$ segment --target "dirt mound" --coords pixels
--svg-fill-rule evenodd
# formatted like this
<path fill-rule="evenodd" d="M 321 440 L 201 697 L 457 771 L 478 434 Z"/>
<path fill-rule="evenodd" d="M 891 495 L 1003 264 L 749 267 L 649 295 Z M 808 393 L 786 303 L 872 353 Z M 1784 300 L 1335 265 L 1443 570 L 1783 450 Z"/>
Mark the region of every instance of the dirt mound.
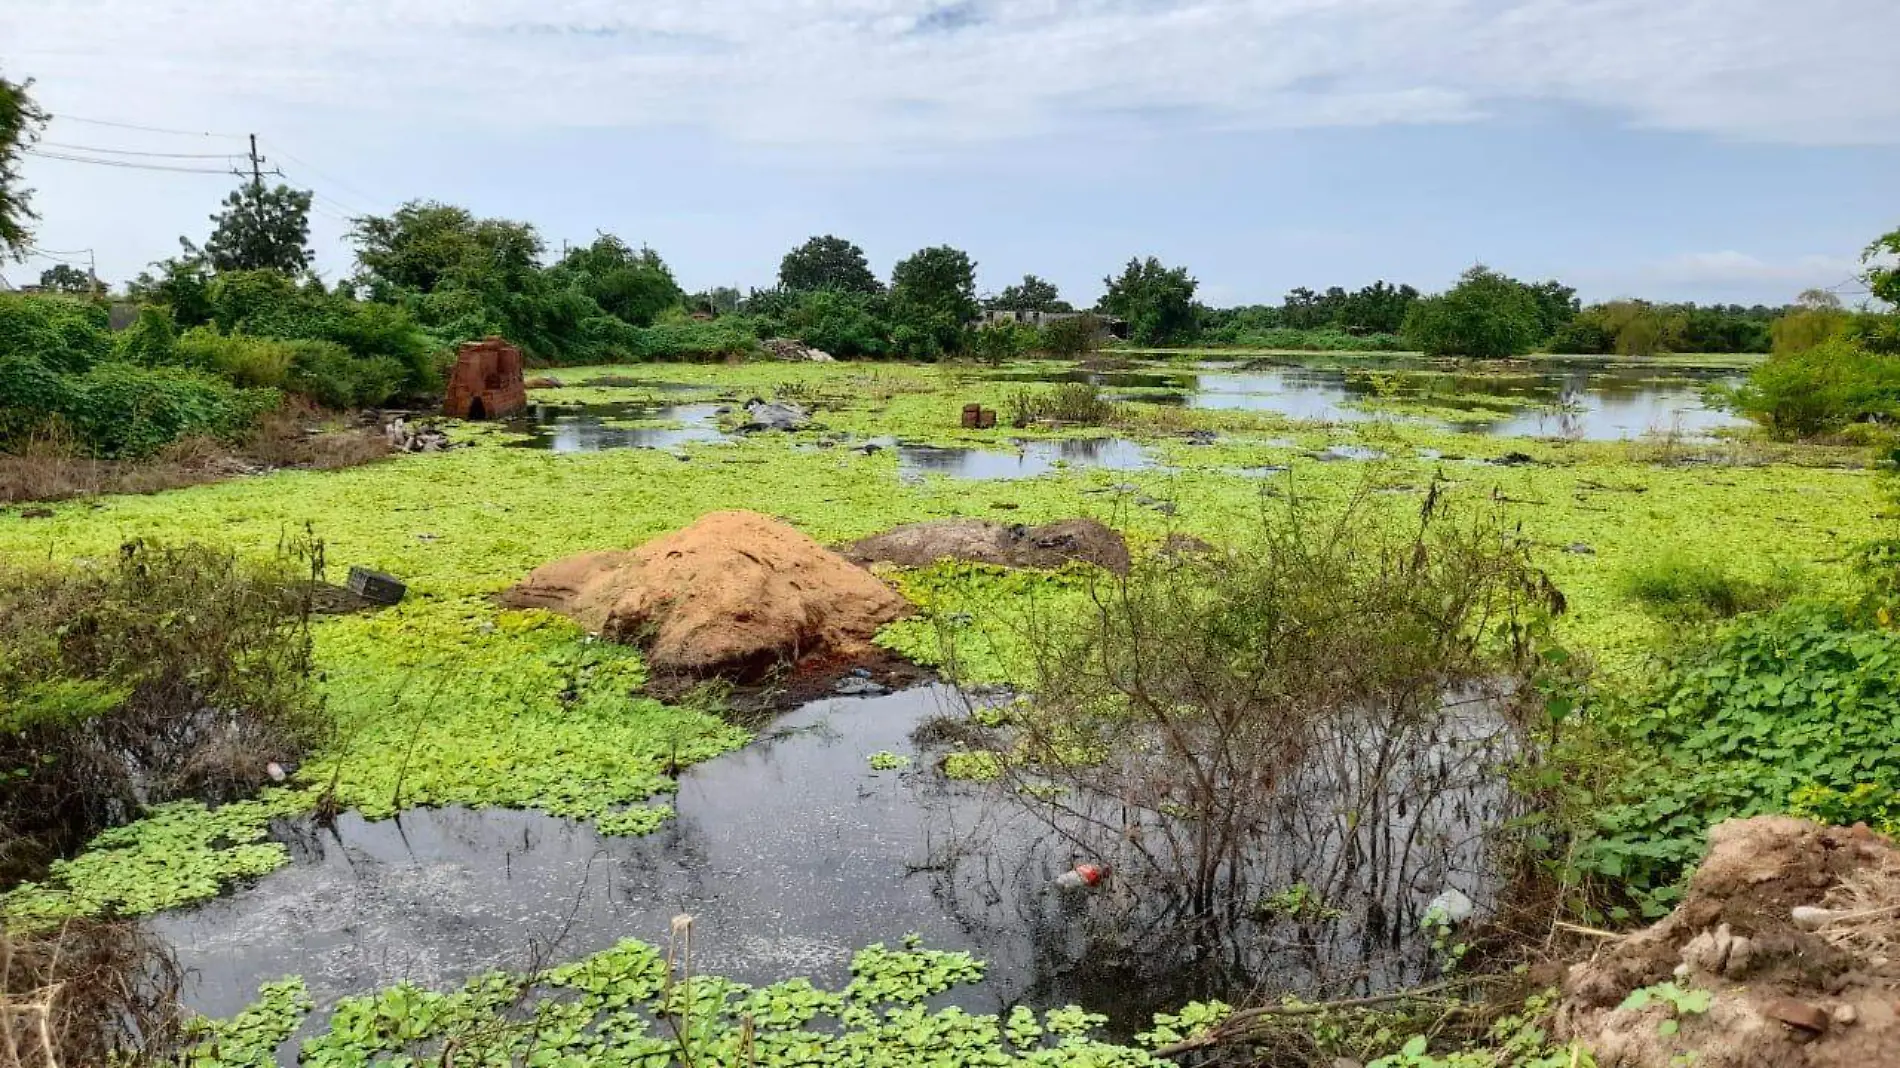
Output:
<path fill-rule="evenodd" d="M 1092 563 L 1119 574 L 1128 571 L 1130 558 L 1126 543 L 1118 532 L 1092 519 L 1073 519 L 1037 527 L 1006 525 L 980 519 L 948 519 L 906 525 L 843 547 L 845 557 L 860 563 L 886 562 L 908 567 L 920 567 L 948 559 L 1022 568 L 1056 568 L 1073 561 Z"/>
<path fill-rule="evenodd" d="M 543 566 L 502 596 L 505 604 L 554 610 L 609 638 L 642 645 L 656 673 L 755 680 L 777 668 L 811 658 L 862 654 L 878 628 L 908 613 L 908 602 L 877 579 L 789 526 L 748 511 L 711 512 L 690 526 L 630 550 L 583 554 Z"/>
<path fill-rule="evenodd" d="M 1569 973 L 1558 1020 L 1559 1033 L 1582 1040 L 1595 1051 L 1601 1068 L 1668 1068 L 1691 1061 L 1699 1068 L 1824 1068 L 1900 1064 L 1900 865 L 1900 848 L 1864 828 L 1830 828 L 1785 816 L 1726 822 L 1711 831 L 1711 849 L 1679 907 L 1660 923 L 1608 945 Z M 1668 997 L 1638 994 L 1667 982 L 1697 998 L 1709 993 L 1707 1012 L 1679 1011 Z"/>

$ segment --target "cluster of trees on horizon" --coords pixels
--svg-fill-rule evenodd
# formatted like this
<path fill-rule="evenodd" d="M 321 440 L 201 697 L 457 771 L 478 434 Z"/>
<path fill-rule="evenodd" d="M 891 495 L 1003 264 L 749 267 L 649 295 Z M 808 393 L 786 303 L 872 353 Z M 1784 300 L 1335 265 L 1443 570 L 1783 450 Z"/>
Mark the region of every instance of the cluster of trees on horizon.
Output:
<path fill-rule="evenodd" d="M 659 254 L 607 233 L 550 261 L 546 242 L 531 223 L 478 216 L 464 208 L 423 199 L 352 221 L 353 274 L 328 284 L 311 272 L 310 192 L 249 180 L 225 198 L 202 245 L 181 237 L 179 251 L 126 285 L 130 297 L 168 310 L 172 326 L 307 340 L 310 321 L 360 318 L 347 304 L 378 305 L 437 345 L 497 333 L 548 364 L 725 355 L 749 349 L 762 337 L 791 336 L 843 357 L 1009 356 L 1049 341 L 1006 323 L 978 329 L 982 310 L 1077 311 L 1055 284 L 1031 274 L 993 294 L 979 296 L 973 257 L 949 245 L 919 249 L 879 278 L 858 245 L 835 235 L 815 236 L 785 254 L 771 287 L 685 292 Z M 1086 311 L 1125 322 L 1128 339 L 1140 346 L 1226 345 L 1283 348 L 1416 350 L 1445 355 L 1500 357 L 1544 350 L 1569 353 L 1766 352 L 1774 347 L 1776 323 L 1805 308 L 1827 306 L 1822 293 L 1782 308 L 1613 301 L 1584 307 L 1573 288 L 1555 280 L 1525 282 L 1477 265 L 1442 294 L 1381 280 L 1355 290 L 1297 288 L 1278 303 L 1212 308 L 1197 299 L 1199 283 L 1186 268 L 1150 256 L 1130 258 Z M 45 121 L 22 87 L 0 80 L 0 252 L 24 249 L 33 215 L 17 175 L 19 153 Z M 77 295 L 96 291 L 97 281 L 67 264 L 42 275 L 44 288 Z M 248 293 L 243 309 L 232 310 L 232 288 Z"/>

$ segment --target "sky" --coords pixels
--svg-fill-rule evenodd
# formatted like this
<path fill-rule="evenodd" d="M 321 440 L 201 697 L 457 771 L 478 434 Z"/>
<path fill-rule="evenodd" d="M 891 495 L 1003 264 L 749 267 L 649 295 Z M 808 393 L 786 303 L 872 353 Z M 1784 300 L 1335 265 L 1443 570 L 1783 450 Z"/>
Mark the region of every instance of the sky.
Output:
<path fill-rule="evenodd" d="M 494 0 L 0 0 L 0 77 L 35 79 L 34 94 L 55 119 L 24 170 L 41 216 L 36 245 L 120 281 L 205 234 L 253 132 L 270 169 L 318 195 L 311 233 L 319 271 L 333 280 L 352 270 L 347 219 L 425 197 L 535 224 L 554 251 L 604 230 L 660 251 L 686 288 L 771 285 L 781 255 L 812 234 L 834 233 L 860 243 L 879 274 L 916 248 L 949 243 L 971 253 L 986 293 L 1036 272 L 1083 304 L 1133 255 L 1189 267 L 1209 304 L 1276 303 L 1291 287 L 1359 286 L 1380 278 L 1440 290 L 1476 261 L 1526 279 L 1561 278 L 1591 300 L 1619 297 L 1781 304 L 1808 287 L 1833 287 L 1853 304 L 1861 249 L 1900 220 L 1900 2 L 1886 0 Z M 13 283 L 35 281 L 45 258 L 0 267 Z"/>

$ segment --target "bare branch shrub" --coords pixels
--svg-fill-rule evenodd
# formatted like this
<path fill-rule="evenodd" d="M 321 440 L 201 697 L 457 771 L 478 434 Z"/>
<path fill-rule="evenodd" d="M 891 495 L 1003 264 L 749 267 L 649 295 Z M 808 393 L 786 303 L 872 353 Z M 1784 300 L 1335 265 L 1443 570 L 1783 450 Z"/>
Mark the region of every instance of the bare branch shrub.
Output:
<path fill-rule="evenodd" d="M 1109 866 L 1128 908 L 1113 921 L 1122 932 L 1146 931 L 1172 955 L 1220 944 L 1242 971 L 1263 975 L 1273 929 L 1292 927 L 1311 965 L 1332 945 L 1359 970 L 1338 980 L 1363 989 L 1412 980 L 1422 965 L 1417 955 L 1381 970 L 1365 947 L 1417 942 L 1422 904 L 1448 886 L 1477 899 L 1491 886 L 1482 836 L 1516 811 L 1503 768 L 1524 746 L 1511 715 L 1543 621 L 1562 599 L 1530 561 L 1528 545 L 1492 513 L 1455 515 L 1434 485 L 1417 515 L 1397 516 L 1369 489 L 1342 506 L 1323 507 L 1290 493 L 1226 551 L 1154 558 L 1121 577 L 1102 574 L 1092 589 L 1088 612 L 1033 619 L 1024 629 L 1032 673 L 998 756 L 1005 795 L 1022 800 L 1078 855 Z"/>
<path fill-rule="evenodd" d="M 0 769 L 7 773 L 0 809 L 5 848 L 0 874 L 29 877 L 38 865 L 153 803 L 188 797 L 217 802 L 247 795 L 266 780 L 268 762 L 294 760 L 316 739 L 321 717 L 311 684 L 310 614 L 317 583 L 296 572 L 291 558 L 260 566 L 202 546 L 169 547 L 135 540 L 123 546 L 116 560 L 101 566 L 60 569 L 0 565 Z M 319 567 L 320 547 L 305 546 L 290 552 Z"/>

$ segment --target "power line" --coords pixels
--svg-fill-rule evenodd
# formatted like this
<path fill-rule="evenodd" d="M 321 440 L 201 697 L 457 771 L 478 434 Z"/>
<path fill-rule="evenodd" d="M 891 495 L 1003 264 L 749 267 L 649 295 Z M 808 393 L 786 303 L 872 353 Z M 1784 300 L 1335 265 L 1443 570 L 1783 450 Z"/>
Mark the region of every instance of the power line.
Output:
<path fill-rule="evenodd" d="M 276 146 L 278 154 L 301 168 L 350 193 L 354 196 L 360 196 L 369 201 L 381 201 L 387 198 L 371 193 L 322 170 Z"/>
<path fill-rule="evenodd" d="M 231 159 L 240 157 L 242 153 L 173 153 L 140 151 L 42 141 L 36 143 L 37 147 L 69 151 L 148 158 L 183 159 Z"/>
<path fill-rule="evenodd" d="M 219 169 L 194 168 L 138 163 L 127 161 L 99 159 L 53 152 L 46 152 L 35 149 L 27 149 L 24 154 L 46 159 L 128 169 L 182 173 L 229 175 L 231 171 Z"/>
<path fill-rule="evenodd" d="M 178 136 L 237 139 L 242 140 L 244 135 L 229 134 L 205 131 L 192 131 L 86 118 L 68 115 L 54 115 L 54 121 L 74 122 L 88 125 Z"/>

